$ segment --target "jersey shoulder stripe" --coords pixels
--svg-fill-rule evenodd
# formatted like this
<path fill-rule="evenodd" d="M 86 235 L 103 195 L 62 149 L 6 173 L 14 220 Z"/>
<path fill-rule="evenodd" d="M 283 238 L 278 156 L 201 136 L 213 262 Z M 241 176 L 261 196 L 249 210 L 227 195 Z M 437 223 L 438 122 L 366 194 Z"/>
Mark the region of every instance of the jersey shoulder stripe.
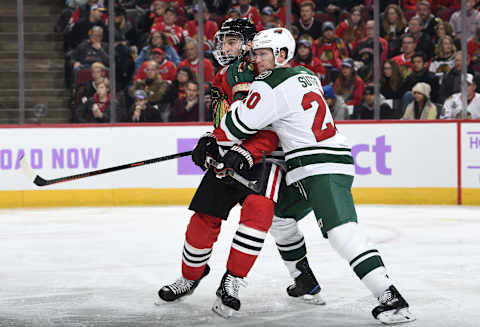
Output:
<path fill-rule="evenodd" d="M 351 152 L 351 150 L 352 149 L 343 147 L 344 148 L 338 147 L 340 148 L 334 147 L 312 146 L 313 147 L 306 147 L 293 150 L 289 151 L 285 153 L 286 156 L 290 156 L 297 153 L 302 152 L 316 150 L 323 150 L 338 151 Z"/>
<path fill-rule="evenodd" d="M 239 116 L 234 114 L 233 113 L 232 111 L 228 111 L 225 117 L 225 121 L 226 127 L 231 134 L 238 139 L 244 139 L 256 133 L 258 131 L 249 128 L 237 118 Z"/>
<path fill-rule="evenodd" d="M 311 71 L 306 68 L 301 66 L 299 66 L 292 68 L 277 68 L 273 70 L 271 74 L 261 80 L 266 83 L 273 89 L 275 88 L 286 80 L 293 76 L 301 74 L 305 74 L 314 75 Z"/>

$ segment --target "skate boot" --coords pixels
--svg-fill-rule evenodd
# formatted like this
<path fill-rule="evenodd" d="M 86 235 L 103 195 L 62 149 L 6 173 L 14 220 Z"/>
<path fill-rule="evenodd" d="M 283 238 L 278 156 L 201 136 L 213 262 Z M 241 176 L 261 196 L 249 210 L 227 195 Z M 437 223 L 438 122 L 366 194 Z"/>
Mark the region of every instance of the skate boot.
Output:
<path fill-rule="evenodd" d="M 296 264 L 297 269 L 301 271 L 301 274 L 294 279 L 294 284 L 288 286 L 287 291 L 288 295 L 292 297 L 299 298 L 308 303 L 319 305 L 323 305 L 326 303 L 323 299 L 320 294 L 321 288 L 312 271 L 309 266 L 307 258 L 305 257 Z"/>
<path fill-rule="evenodd" d="M 227 271 L 224 275 L 222 279 L 219 287 L 216 292 L 217 298 L 213 306 L 212 307 L 212 311 L 216 313 L 222 317 L 226 319 L 230 318 L 233 315 L 234 311 L 238 311 L 240 309 L 241 303 L 238 297 L 238 294 L 240 286 L 246 287 L 246 283 L 242 278 L 233 276 Z"/>
<path fill-rule="evenodd" d="M 409 311 L 409 306 L 408 304 L 395 287 L 392 284 L 378 299 L 380 304 L 372 310 L 372 314 L 374 318 L 385 324 L 394 324 L 415 321 L 416 317 L 412 315 Z"/>
<path fill-rule="evenodd" d="M 208 264 L 207 264 L 200 279 L 196 280 L 189 280 L 181 277 L 171 284 L 163 286 L 158 292 L 158 296 L 164 301 L 171 302 L 181 298 L 188 295 L 191 295 L 202 279 L 210 272 L 210 268 Z M 160 304 L 161 302 L 156 303 Z"/>

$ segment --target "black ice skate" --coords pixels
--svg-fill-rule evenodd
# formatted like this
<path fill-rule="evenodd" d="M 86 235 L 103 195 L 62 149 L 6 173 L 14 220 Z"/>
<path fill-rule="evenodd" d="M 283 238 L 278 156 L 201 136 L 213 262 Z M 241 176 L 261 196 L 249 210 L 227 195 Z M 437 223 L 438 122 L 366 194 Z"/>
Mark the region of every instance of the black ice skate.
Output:
<path fill-rule="evenodd" d="M 202 275 L 200 279 L 196 280 L 189 280 L 181 277 L 171 284 L 163 286 L 158 292 L 158 296 L 164 301 L 171 302 L 181 298 L 188 295 L 191 295 L 202 279 L 210 272 L 210 268 L 207 264 Z M 160 302 L 156 304 L 160 304 Z"/>
<path fill-rule="evenodd" d="M 409 306 L 408 304 L 395 287 L 392 284 L 378 299 L 380 304 L 372 310 L 372 314 L 374 318 L 385 324 L 391 324 L 402 323 L 414 321 L 417 319 L 409 312 Z"/>
<path fill-rule="evenodd" d="M 319 305 L 323 305 L 326 303 L 323 299 L 320 294 L 321 288 L 318 282 L 309 266 L 307 258 L 305 257 L 296 264 L 297 269 L 301 271 L 301 274 L 294 280 L 294 284 L 288 286 L 287 291 L 288 295 L 292 297 L 299 298 L 308 303 Z"/>
<path fill-rule="evenodd" d="M 240 309 L 241 303 L 238 297 L 238 294 L 240 286 L 246 287 L 246 283 L 242 278 L 233 276 L 227 271 L 224 275 L 222 279 L 219 287 L 216 292 L 217 298 L 213 306 L 212 307 L 212 311 L 216 313 L 222 317 L 226 319 L 230 318 L 233 315 L 234 311 L 238 311 Z"/>

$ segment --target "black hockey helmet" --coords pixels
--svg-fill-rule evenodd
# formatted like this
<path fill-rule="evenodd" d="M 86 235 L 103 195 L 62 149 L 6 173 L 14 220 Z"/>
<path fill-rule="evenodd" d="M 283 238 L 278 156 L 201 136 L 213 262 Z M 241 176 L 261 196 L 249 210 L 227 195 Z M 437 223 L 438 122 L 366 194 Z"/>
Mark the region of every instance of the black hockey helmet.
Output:
<path fill-rule="evenodd" d="M 252 40 L 256 33 L 257 32 L 254 24 L 246 18 L 230 18 L 222 23 L 220 28 L 215 35 L 215 41 L 213 53 L 217 61 L 223 66 L 225 66 L 246 55 L 247 51 L 247 43 Z M 231 36 L 238 37 L 241 42 L 241 46 L 240 53 L 237 55 L 229 54 L 223 49 L 224 45 L 225 36 Z"/>

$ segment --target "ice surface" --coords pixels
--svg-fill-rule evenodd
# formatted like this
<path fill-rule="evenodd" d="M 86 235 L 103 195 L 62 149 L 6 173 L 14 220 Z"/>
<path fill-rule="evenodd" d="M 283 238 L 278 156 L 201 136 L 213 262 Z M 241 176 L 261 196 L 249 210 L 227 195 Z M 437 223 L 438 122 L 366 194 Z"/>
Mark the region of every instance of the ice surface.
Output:
<path fill-rule="evenodd" d="M 180 274 L 180 263 L 185 230 L 191 213 L 183 207 L 124 207 L 118 208 L 87 208 L 12 210 L 0 210 L 0 326 L 287 326 L 381 326 L 369 314 L 375 303 L 368 291 L 355 277 L 347 265 L 330 247 L 322 237 L 312 215 L 300 222 L 307 242 L 310 263 L 323 287 L 322 294 L 328 305 L 316 306 L 297 302 L 287 297 L 285 289 L 290 279 L 270 236 L 254 268 L 247 279 L 249 286 L 240 291 L 242 307 L 237 316 L 227 322 L 210 311 L 216 289 L 224 272 L 230 243 L 238 222 L 239 209 L 235 208 L 229 221 L 225 222 L 210 262 L 213 271 L 201 283 L 194 294 L 181 302 L 157 306 L 153 304 L 159 287 L 176 279 Z M 406 326 L 447 327 L 480 326 L 480 207 L 438 206 L 374 206 L 360 205 L 358 209 L 359 219 L 372 241 L 376 242 L 392 277 L 419 320 Z"/>

